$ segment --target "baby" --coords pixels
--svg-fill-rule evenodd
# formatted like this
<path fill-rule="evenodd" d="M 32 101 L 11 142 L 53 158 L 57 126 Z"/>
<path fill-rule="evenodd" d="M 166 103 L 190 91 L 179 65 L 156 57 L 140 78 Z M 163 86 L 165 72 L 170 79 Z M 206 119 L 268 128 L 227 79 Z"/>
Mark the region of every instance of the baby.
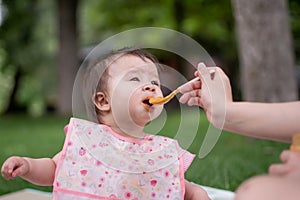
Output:
<path fill-rule="evenodd" d="M 66 129 L 66 137 L 63 150 L 56 155 L 52 159 L 48 158 L 35 159 L 22 157 L 9 157 L 2 166 L 2 176 L 7 179 L 14 178 L 18 176 L 35 184 L 42 185 L 53 185 L 53 199 L 60 199 L 143 199 L 210 199 L 204 190 L 184 180 L 184 174 L 195 156 L 180 148 L 176 140 L 161 136 L 151 135 L 144 132 L 145 125 L 159 116 L 163 109 L 163 105 L 153 105 L 149 103 L 149 98 L 162 96 L 158 71 L 159 64 L 154 56 L 140 49 L 125 48 L 106 55 L 89 67 L 83 81 L 83 93 L 91 91 L 92 96 L 84 95 L 86 106 L 88 111 L 89 121 L 72 117 Z M 96 75 L 99 79 L 94 90 L 90 88 L 91 77 Z"/>

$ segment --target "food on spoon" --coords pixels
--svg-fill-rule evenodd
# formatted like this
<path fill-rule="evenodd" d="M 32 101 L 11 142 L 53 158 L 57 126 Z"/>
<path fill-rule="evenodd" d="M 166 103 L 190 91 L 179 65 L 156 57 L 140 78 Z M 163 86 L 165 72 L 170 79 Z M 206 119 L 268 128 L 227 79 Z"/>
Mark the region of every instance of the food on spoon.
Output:
<path fill-rule="evenodd" d="M 171 100 L 175 95 L 179 93 L 179 89 L 177 89 L 175 90 L 165 97 L 162 97 L 150 98 L 149 101 L 150 104 L 164 104 Z"/>
<path fill-rule="evenodd" d="M 180 92 L 181 88 L 185 86 L 187 84 L 189 84 L 196 81 L 199 81 L 199 77 L 197 77 L 193 79 L 182 85 L 175 90 L 165 97 L 162 97 L 150 98 L 149 101 L 150 104 L 164 104 L 170 101 L 174 96 Z"/>

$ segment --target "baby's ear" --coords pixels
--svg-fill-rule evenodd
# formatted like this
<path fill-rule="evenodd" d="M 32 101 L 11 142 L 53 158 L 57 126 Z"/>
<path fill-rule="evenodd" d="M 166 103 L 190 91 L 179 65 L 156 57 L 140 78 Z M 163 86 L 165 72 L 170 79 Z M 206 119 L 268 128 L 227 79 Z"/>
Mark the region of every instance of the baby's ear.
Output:
<path fill-rule="evenodd" d="M 106 95 L 102 92 L 98 92 L 94 95 L 93 102 L 95 106 L 96 106 L 99 111 L 107 112 L 110 111 L 110 105 L 108 100 L 107 99 Z"/>

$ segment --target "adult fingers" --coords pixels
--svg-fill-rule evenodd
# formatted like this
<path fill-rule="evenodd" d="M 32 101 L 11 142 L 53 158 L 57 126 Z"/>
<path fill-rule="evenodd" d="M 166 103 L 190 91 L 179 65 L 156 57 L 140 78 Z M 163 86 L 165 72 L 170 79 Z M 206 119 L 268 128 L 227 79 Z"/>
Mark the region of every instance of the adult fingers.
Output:
<path fill-rule="evenodd" d="M 182 103 L 187 103 L 190 99 L 196 97 L 194 98 L 199 98 L 200 96 L 200 90 L 198 89 L 194 89 L 196 90 L 192 90 L 188 92 L 184 93 L 183 94 L 179 99 L 179 102 Z"/>
<path fill-rule="evenodd" d="M 199 63 L 197 67 L 197 70 L 194 75 L 197 77 L 197 75 L 200 79 L 200 81 L 196 81 L 189 84 L 183 85 L 180 90 L 181 93 L 184 93 L 189 92 L 193 90 L 201 89 L 202 85 L 202 83 L 207 81 L 209 80 L 213 80 L 215 76 L 216 70 L 217 72 L 217 67 L 205 67 L 207 66 L 203 63 Z"/>
<path fill-rule="evenodd" d="M 206 78 L 205 77 L 208 73 L 208 69 L 204 63 L 199 63 L 197 67 L 198 76 L 200 77 L 200 79 Z"/>
<path fill-rule="evenodd" d="M 198 106 L 203 107 L 203 105 L 200 98 L 198 97 L 193 97 L 189 99 L 187 103 L 188 106 Z"/>
<path fill-rule="evenodd" d="M 290 157 L 292 152 L 288 150 L 285 150 L 281 152 L 280 157 L 281 161 L 283 162 L 287 162 L 288 161 Z"/>
<path fill-rule="evenodd" d="M 287 163 L 289 159 L 290 155 L 290 151 L 286 150 L 285 150 L 281 152 L 280 157 L 280 158 L 283 163 L 279 164 L 272 164 L 269 168 L 269 173 L 275 175 L 282 175 L 286 174 L 290 170 L 290 166 L 284 163 Z"/>
<path fill-rule="evenodd" d="M 205 67 L 207 66 L 203 63 L 199 63 L 197 67 L 197 72 L 194 74 L 197 76 L 199 76 L 200 80 L 203 81 L 213 80 L 215 76 L 215 74 L 217 71 L 217 67 Z"/>
<path fill-rule="evenodd" d="M 270 166 L 269 171 L 270 174 L 281 175 L 286 175 L 292 172 L 299 173 L 300 171 L 300 162 L 299 164 L 300 158 L 300 153 L 288 150 L 284 150 L 280 155 L 280 159 L 281 159 L 283 163 L 281 164 L 274 164 Z"/>
<path fill-rule="evenodd" d="M 180 92 L 181 93 L 183 94 L 194 90 L 200 89 L 202 84 L 201 83 L 200 79 L 199 81 L 195 81 L 188 84 L 186 84 L 182 86 L 181 85 Z"/>
<path fill-rule="evenodd" d="M 284 175 L 286 174 L 291 170 L 289 165 L 283 164 L 272 164 L 269 168 L 269 173 L 272 175 Z"/>

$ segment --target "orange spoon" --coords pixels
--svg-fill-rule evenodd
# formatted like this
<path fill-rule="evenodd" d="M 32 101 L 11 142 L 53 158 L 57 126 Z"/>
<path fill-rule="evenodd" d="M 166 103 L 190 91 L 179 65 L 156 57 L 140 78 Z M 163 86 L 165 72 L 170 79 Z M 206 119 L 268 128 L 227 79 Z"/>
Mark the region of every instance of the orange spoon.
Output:
<path fill-rule="evenodd" d="M 180 86 L 165 97 L 162 97 L 150 98 L 149 101 L 150 104 L 164 104 L 170 101 L 174 96 L 180 92 L 181 88 L 187 84 L 200 80 L 199 77 L 197 77 Z"/>

